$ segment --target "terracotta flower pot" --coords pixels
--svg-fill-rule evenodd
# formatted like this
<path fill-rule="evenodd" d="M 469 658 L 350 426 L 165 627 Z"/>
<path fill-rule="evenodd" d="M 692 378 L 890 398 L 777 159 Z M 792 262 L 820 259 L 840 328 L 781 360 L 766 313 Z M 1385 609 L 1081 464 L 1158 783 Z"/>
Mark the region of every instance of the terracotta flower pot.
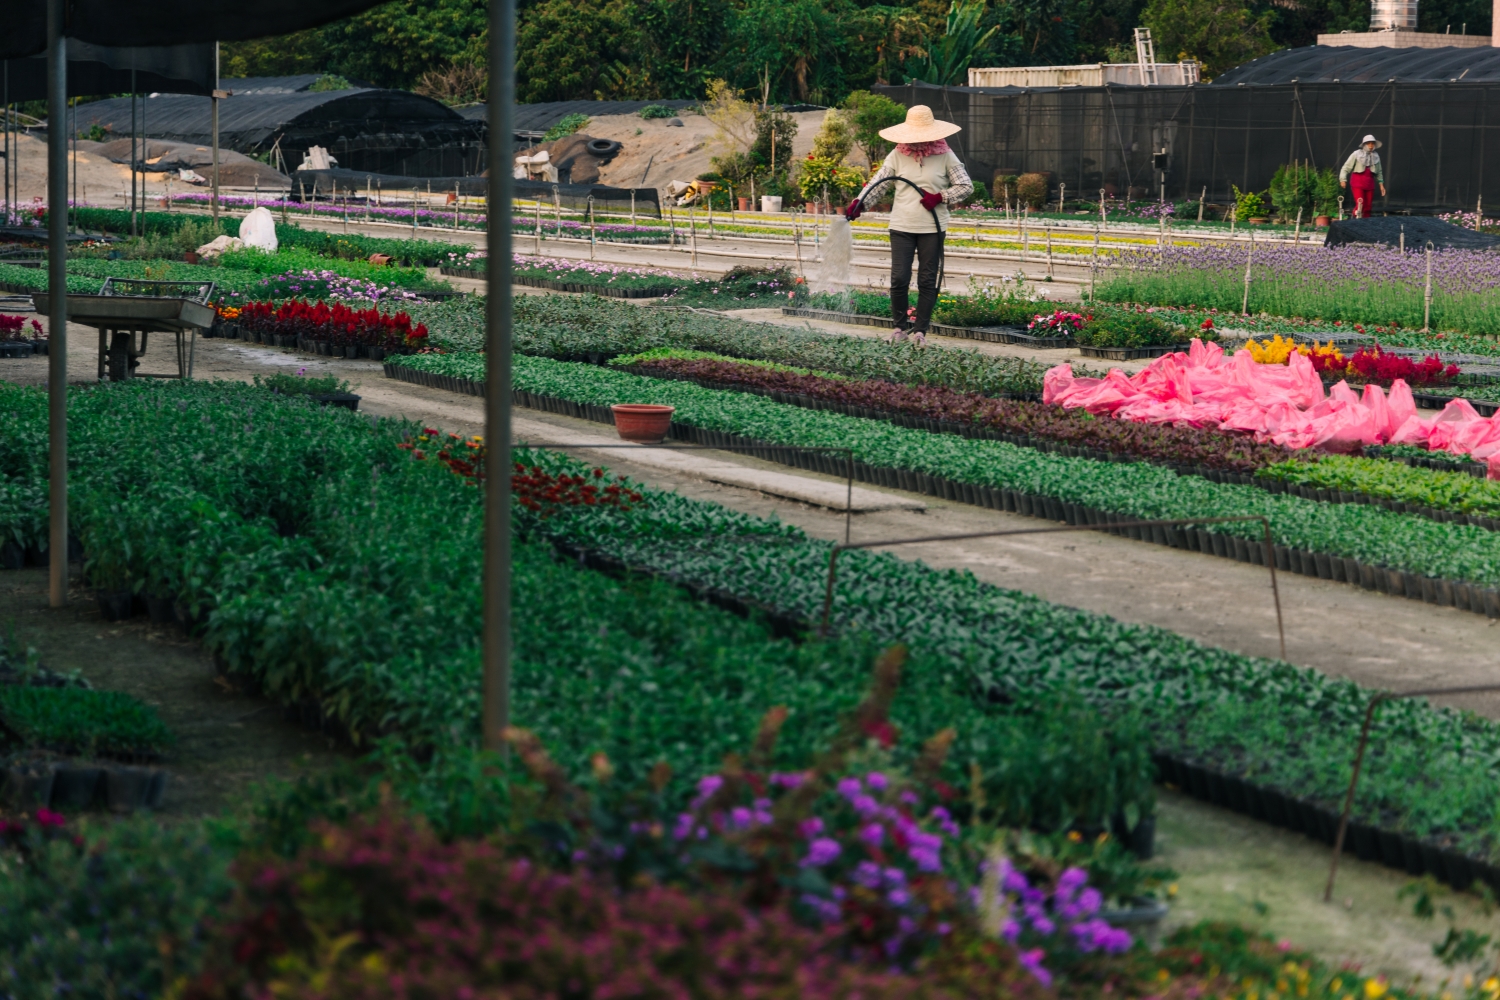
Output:
<path fill-rule="evenodd" d="M 611 408 L 614 415 L 618 433 L 621 439 L 638 443 L 659 443 L 664 439 L 668 431 L 675 408 L 671 406 L 652 404 L 614 404 Z"/>
<path fill-rule="evenodd" d="M 1332 220 L 1330 216 L 1326 215 L 1320 215 L 1315 218 L 1315 227 L 1320 228 L 1326 228 L 1330 226 Z"/>
<path fill-rule="evenodd" d="M 747 197 L 740 197 L 737 199 L 738 203 L 738 211 L 745 212 L 750 211 L 750 199 Z"/>
<path fill-rule="evenodd" d="M 191 265 L 198 265 L 201 261 L 201 257 L 197 252 L 191 251 L 184 252 L 184 261 Z"/>
<path fill-rule="evenodd" d="M 374 253 L 369 258 L 369 263 L 378 266 L 390 265 L 392 258 L 388 255 L 378 253 Z"/>
<path fill-rule="evenodd" d="M 1266 225 L 1269 221 L 1269 217 L 1252 217 L 1248 220 L 1251 225 Z"/>

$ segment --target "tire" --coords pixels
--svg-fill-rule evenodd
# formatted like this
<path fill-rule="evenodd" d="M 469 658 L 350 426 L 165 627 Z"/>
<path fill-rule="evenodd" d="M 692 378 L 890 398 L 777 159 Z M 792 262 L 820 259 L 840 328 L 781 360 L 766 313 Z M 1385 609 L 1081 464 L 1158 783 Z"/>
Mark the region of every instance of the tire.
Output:
<path fill-rule="evenodd" d="M 603 158 L 612 157 L 618 153 L 622 147 L 621 143 L 615 140 L 601 139 L 596 138 L 588 141 L 585 148 L 589 154 Z"/>

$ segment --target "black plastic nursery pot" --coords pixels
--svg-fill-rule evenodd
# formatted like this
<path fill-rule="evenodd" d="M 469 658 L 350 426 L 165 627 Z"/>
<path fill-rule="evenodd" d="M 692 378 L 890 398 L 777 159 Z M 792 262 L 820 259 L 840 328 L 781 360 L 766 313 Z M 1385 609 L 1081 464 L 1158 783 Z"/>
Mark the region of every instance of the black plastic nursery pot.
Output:
<path fill-rule="evenodd" d="M 133 615 L 134 593 L 129 590 L 110 590 L 100 589 L 95 591 L 96 602 L 106 621 L 114 622 L 128 619 Z"/>

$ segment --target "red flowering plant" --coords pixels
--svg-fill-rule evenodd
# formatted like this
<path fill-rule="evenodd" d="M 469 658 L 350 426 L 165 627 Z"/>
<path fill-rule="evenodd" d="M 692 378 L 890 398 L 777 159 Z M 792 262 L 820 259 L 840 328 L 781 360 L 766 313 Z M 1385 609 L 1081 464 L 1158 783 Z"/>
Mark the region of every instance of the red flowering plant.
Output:
<path fill-rule="evenodd" d="M 626 511 L 645 503 L 644 496 L 630 485 L 627 477 L 620 475 L 611 481 L 603 469 L 596 467 L 586 473 L 570 472 L 565 469 L 550 470 L 516 461 L 513 466 L 512 485 L 513 503 L 527 514 L 544 520 L 568 508 L 616 509 Z M 443 432 L 425 426 L 421 433 L 396 445 L 420 462 L 433 456 L 470 485 L 478 486 L 484 481 L 486 455 L 482 437 Z"/>
<path fill-rule="evenodd" d="M 419 349 L 427 345 L 428 331 L 424 324 L 414 323 L 408 313 L 385 314 L 375 308 L 353 309 L 343 303 L 309 302 L 302 300 L 290 300 L 277 305 L 267 302 L 251 302 L 240 307 L 238 320 L 241 326 L 256 332 L 326 341 L 340 346 L 361 345 L 382 347 L 391 351 Z"/>
<path fill-rule="evenodd" d="M 28 321 L 24 316 L 0 314 L 0 341 L 13 341 L 46 339 L 41 325 L 37 319 L 33 318 Z M 31 329 L 30 336 L 26 335 L 26 328 L 29 324 Z"/>
<path fill-rule="evenodd" d="M 1309 357 L 1318 373 L 1388 386 L 1399 378 L 1411 385 L 1438 385 L 1450 382 L 1461 372 L 1459 366 L 1451 364 L 1445 365 L 1437 355 L 1430 355 L 1416 362 L 1408 356 L 1383 352 L 1378 344 L 1371 347 L 1362 347 L 1353 355 L 1345 356 L 1335 350 L 1320 352 L 1314 351 Z"/>
<path fill-rule="evenodd" d="M 1028 333 L 1039 336 L 1074 336 L 1092 318 L 1063 310 L 1056 310 L 1049 314 L 1036 314 L 1026 328 Z"/>

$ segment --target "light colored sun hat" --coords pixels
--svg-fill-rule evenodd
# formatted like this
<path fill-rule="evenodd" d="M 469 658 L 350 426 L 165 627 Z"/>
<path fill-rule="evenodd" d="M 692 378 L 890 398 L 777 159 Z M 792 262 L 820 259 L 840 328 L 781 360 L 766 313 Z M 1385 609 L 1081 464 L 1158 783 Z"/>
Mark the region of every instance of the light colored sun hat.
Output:
<path fill-rule="evenodd" d="M 1374 143 L 1377 150 L 1382 147 L 1383 143 L 1378 140 L 1371 134 L 1367 134 L 1361 141 L 1359 145 L 1363 146 L 1369 143 Z"/>
<path fill-rule="evenodd" d="M 889 127 L 880 131 L 879 135 L 888 141 L 907 144 L 936 141 L 961 131 L 961 126 L 951 123 L 936 120 L 930 108 L 922 105 L 916 105 L 909 109 L 904 123 Z"/>

